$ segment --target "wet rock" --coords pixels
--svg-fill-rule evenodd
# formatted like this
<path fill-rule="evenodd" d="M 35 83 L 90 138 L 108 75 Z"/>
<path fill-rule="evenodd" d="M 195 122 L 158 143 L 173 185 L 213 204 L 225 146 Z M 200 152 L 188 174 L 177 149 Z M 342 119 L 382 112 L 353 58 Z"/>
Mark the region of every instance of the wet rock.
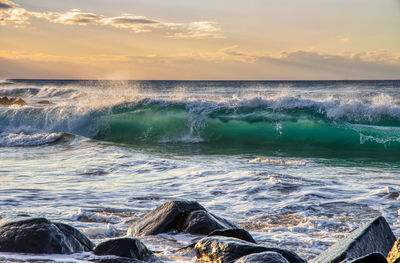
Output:
<path fill-rule="evenodd" d="M 206 236 L 221 236 L 238 238 L 238 239 L 242 240 L 256 244 L 256 242 L 249 232 L 243 229 L 237 228 L 231 228 L 233 229 L 220 230 L 216 230 Z"/>
<path fill-rule="evenodd" d="M 276 252 L 265 252 L 261 253 L 258 253 L 252 254 L 242 257 L 235 261 L 235 263 L 288 263 L 288 261 L 280 254 Z"/>
<path fill-rule="evenodd" d="M 216 230 L 233 228 L 237 227 L 235 225 L 224 219 L 216 216 L 212 214 L 207 211 L 202 210 L 192 211 L 187 217 L 183 226 L 182 232 L 194 234 L 202 234 L 206 235 Z"/>
<path fill-rule="evenodd" d="M 387 263 L 387 261 L 385 257 L 380 253 L 373 253 L 368 255 L 357 259 L 352 261 L 345 261 L 344 263 L 380 263 Z"/>
<path fill-rule="evenodd" d="M 207 235 L 207 237 L 212 236 L 217 236 L 232 237 L 249 242 L 256 244 L 256 242 L 250 234 L 250 233 L 243 229 L 237 228 L 231 228 L 233 229 L 220 230 L 216 230 Z M 194 248 L 195 244 L 202 238 L 198 238 L 196 242 L 177 250 L 178 251 L 189 248 Z"/>
<path fill-rule="evenodd" d="M 94 245 L 86 236 L 71 226 L 59 223 L 53 223 L 44 218 L 33 218 L 25 220 L 7 223 L 1 226 L 0 227 L 0 252 L 16 252 L 27 253 L 66 254 L 87 251 L 91 251 Z"/>
<path fill-rule="evenodd" d="M 198 241 L 195 246 L 195 253 L 197 258 L 214 262 L 218 262 L 225 263 L 232 262 L 244 256 L 257 253 L 264 252 L 274 252 L 278 253 L 284 257 L 289 263 L 305 263 L 305 261 L 299 257 L 296 253 L 283 249 L 275 248 L 270 248 L 258 245 L 238 239 L 234 238 L 215 236 L 210 237 L 206 237 Z"/>
<path fill-rule="evenodd" d="M 101 263 L 142 263 L 145 261 L 130 258 L 116 257 L 100 257 L 102 258 L 90 259 L 89 260 L 90 262 Z"/>
<path fill-rule="evenodd" d="M 388 263 L 400 263 L 400 239 L 398 239 L 394 244 L 392 248 L 389 253 L 388 252 L 387 259 Z"/>
<path fill-rule="evenodd" d="M 216 216 L 211 213 L 207 212 L 205 208 L 198 203 L 193 201 L 171 201 L 163 204 L 153 210 L 135 225 L 128 230 L 128 235 L 132 234 L 137 237 L 149 235 L 154 235 L 169 232 L 175 230 L 186 233 L 197 234 L 208 234 L 214 230 L 221 229 L 236 228 L 235 225 L 224 219 Z"/>
<path fill-rule="evenodd" d="M 37 104 L 44 105 L 49 105 L 53 103 L 47 100 L 40 100 L 42 101 L 38 101 Z"/>
<path fill-rule="evenodd" d="M 146 260 L 150 259 L 154 254 L 149 250 L 147 248 L 140 240 L 131 238 L 120 238 L 118 239 L 114 239 L 108 240 L 100 244 L 95 248 L 94 253 L 96 255 L 114 255 L 120 257 L 127 258 L 131 258 L 141 260 Z"/>
<path fill-rule="evenodd" d="M 13 105 L 26 106 L 27 104 L 23 99 L 19 98 L 13 98 L 3 97 L 1 98 L 0 99 L 0 105 Z"/>
<path fill-rule="evenodd" d="M 312 263 L 334 263 L 341 262 L 347 259 L 352 260 L 362 257 L 375 252 L 387 255 L 396 239 L 391 230 L 390 227 L 384 218 L 381 216 L 361 226 L 352 232 L 342 240 L 340 240 L 318 256 L 309 262 Z"/>

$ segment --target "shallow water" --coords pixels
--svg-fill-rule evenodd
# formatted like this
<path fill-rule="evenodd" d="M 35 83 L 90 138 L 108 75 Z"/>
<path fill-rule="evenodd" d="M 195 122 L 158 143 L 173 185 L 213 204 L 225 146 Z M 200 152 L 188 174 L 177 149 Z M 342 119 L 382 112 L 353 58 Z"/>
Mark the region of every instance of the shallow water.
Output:
<path fill-rule="evenodd" d="M 19 96 L 27 102 L 28 106 L 0 106 L 0 215 L 2 222 L 29 216 L 40 216 L 74 225 L 97 243 L 107 238 L 124 236 L 131 225 L 149 211 L 165 201 L 181 199 L 198 201 L 210 211 L 231 220 L 252 233 L 258 243 L 291 249 L 308 259 L 313 257 L 360 224 L 381 214 L 385 216 L 396 235 L 400 235 L 399 209 L 400 133 L 400 81 L 350 82 L 111 82 L 89 81 L 12 81 L 1 84 L 0 96 Z M 196 236 L 170 233 L 140 239 L 152 249 L 158 251 L 157 256 L 166 261 L 193 261 L 194 255 L 187 251 L 174 254 L 175 250 L 190 243 Z M 70 256 L 39 256 L 57 261 L 84 261 L 92 255 L 83 253 Z M 32 260 L 38 256 L 0 253 L 0 260 Z M 52 104 L 37 104 L 46 99 Z"/>

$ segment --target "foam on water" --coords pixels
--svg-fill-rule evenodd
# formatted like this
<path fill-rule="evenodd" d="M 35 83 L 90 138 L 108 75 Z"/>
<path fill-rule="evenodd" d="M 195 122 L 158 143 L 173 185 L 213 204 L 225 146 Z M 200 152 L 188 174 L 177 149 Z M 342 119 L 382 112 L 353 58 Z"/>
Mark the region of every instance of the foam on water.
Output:
<path fill-rule="evenodd" d="M 17 134 L 13 133 L 8 133 L 2 132 L 0 135 L 0 147 L 5 147 L 28 146 L 35 146 L 47 144 L 56 142 L 63 138 L 66 138 L 67 135 L 63 133 L 46 133 L 26 134 L 22 132 Z"/>
<path fill-rule="evenodd" d="M 278 165 L 289 166 L 293 166 L 291 165 L 298 166 L 303 166 L 308 164 L 310 162 L 306 160 L 292 160 L 286 159 L 272 158 L 268 158 L 258 157 L 250 160 L 248 161 L 251 163 L 261 163 Z"/>
<path fill-rule="evenodd" d="M 171 200 L 196 200 L 213 213 L 232 221 L 250 232 L 259 244 L 292 249 L 306 259 L 312 258 L 361 224 L 379 215 L 384 215 L 396 235 L 400 236 L 399 169 L 398 141 L 400 137 L 399 82 L 337 83 L 267 83 L 237 82 L 230 83 L 210 82 L 108 82 L 17 81 L 3 86 L 0 92 L 21 96 L 29 105 L 24 107 L 0 106 L 0 202 L 2 222 L 29 216 L 47 217 L 53 221 L 68 223 L 90 236 L 96 244 L 110 238 L 128 236 L 129 227 L 158 205 Z M 200 237 L 172 232 L 140 239 L 164 261 L 191 262 L 195 254 L 188 250 L 175 252 Z M 94 256 L 85 253 L 65 256 L 47 255 L 34 257 L 59 261 L 86 261 Z M 87 139 L 78 136 L 74 143 L 52 144 L 64 132 L 87 137 Z M 28 262 L 32 255 L 0 253 L 0 258 Z M 18 145 L 39 145 L 38 147 L 10 148 Z M 48 100 L 54 104 L 38 105 L 39 100 Z"/>

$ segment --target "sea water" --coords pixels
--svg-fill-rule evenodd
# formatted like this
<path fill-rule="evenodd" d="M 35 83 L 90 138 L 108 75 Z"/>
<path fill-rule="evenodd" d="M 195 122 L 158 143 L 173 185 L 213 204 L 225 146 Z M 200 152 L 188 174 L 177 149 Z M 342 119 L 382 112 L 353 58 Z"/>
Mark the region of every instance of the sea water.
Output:
<path fill-rule="evenodd" d="M 97 243 L 109 238 L 125 236 L 129 227 L 158 205 L 171 200 L 195 200 L 217 215 L 232 221 L 250 232 L 260 244 L 293 250 L 306 259 L 311 259 L 361 224 L 379 215 L 385 216 L 396 235 L 400 237 L 400 81 L 89 81 L 67 80 L 5 80 L 0 82 L 0 96 L 18 97 L 27 102 L 26 106 L 0 105 L 0 221 L 4 222 L 31 217 L 43 217 L 75 226 Z M 140 239 L 163 261 L 194 262 L 193 253 L 176 251 L 198 237 L 187 234 L 168 233 Z M 26 255 L 0 252 L 1 261 L 46 260 L 83 262 L 93 256 L 89 253 L 80 253 L 72 255 Z"/>

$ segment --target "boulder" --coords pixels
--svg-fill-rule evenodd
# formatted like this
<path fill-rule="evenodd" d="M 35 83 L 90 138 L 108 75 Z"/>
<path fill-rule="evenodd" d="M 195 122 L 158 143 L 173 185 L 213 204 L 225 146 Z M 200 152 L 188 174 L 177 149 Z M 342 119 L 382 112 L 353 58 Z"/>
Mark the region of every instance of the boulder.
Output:
<path fill-rule="evenodd" d="M 236 228 L 235 225 L 222 218 L 216 216 L 212 214 L 207 211 L 200 210 L 190 212 L 185 221 L 183 225 L 182 232 L 186 233 L 207 235 L 216 230 L 220 230 L 232 228 Z"/>
<path fill-rule="evenodd" d="M 88 261 L 98 263 L 143 263 L 144 261 L 131 258 L 115 257 L 99 257 L 101 258 L 89 259 L 88 260 Z"/>
<path fill-rule="evenodd" d="M 283 249 L 266 247 L 234 238 L 226 237 L 214 236 L 206 237 L 198 241 L 195 246 L 195 251 L 196 257 L 203 260 L 207 260 L 212 262 L 216 262 L 225 263 L 232 262 L 244 256 L 251 254 L 263 252 L 275 252 L 280 254 L 290 263 L 305 263 L 305 261 L 299 257 L 296 253 Z"/>
<path fill-rule="evenodd" d="M 1 98 L 0 99 L 0 105 L 13 105 L 26 106 L 27 104 L 23 99 L 19 98 L 13 98 L 3 97 Z"/>
<path fill-rule="evenodd" d="M 400 239 L 398 239 L 394 244 L 392 248 L 389 253 L 388 252 L 387 259 L 388 263 L 400 263 Z"/>
<path fill-rule="evenodd" d="M 152 235 L 169 232 L 175 230 L 186 233 L 195 234 L 208 234 L 215 230 L 220 229 L 237 228 L 234 224 L 222 218 L 216 216 L 206 211 L 206 209 L 198 203 L 193 201 L 170 201 L 159 206 L 149 213 L 135 225 L 128 230 L 128 235 L 132 234 L 137 237 Z"/>
<path fill-rule="evenodd" d="M 233 229 L 220 230 L 216 230 L 207 235 L 207 237 L 212 236 L 219 236 L 232 237 L 249 242 L 256 244 L 256 242 L 250 234 L 250 233 L 243 229 L 237 228 L 231 228 Z M 197 242 L 197 241 L 201 239 L 200 237 L 196 242 L 177 250 L 178 251 L 189 248 L 193 248 Z"/>
<path fill-rule="evenodd" d="M 318 256 L 309 262 L 312 263 L 337 263 L 346 260 L 354 260 L 372 253 L 380 253 L 384 255 L 387 255 L 396 239 L 391 230 L 390 227 L 384 218 L 381 216 L 361 226 L 349 234 L 344 239 L 340 240 Z"/>
<path fill-rule="evenodd" d="M 131 238 L 120 238 L 108 240 L 99 244 L 94 250 L 94 255 L 114 255 L 119 257 L 136 259 L 141 260 L 147 260 L 154 256 L 153 254 L 140 240 Z"/>
<path fill-rule="evenodd" d="M 7 223 L 1 226 L 0 227 L 0 252 L 7 252 L 35 253 L 40 254 L 66 254 L 78 252 L 89 251 L 93 249 L 94 245 L 86 236 L 71 226 L 59 223 L 53 223 L 44 218 L 33 218 L 29 219 Z"/>
<path fill-rule="evenodd" d="M 256 244 L 256 242 L 249 232 L 243 229 L 237 228 L 231 228 L 233 229 L 220 230 L 216 230 L 207 235 L 208 236 L 219 236 L 232 237 L 249 242 Z"/>
<path fill-rule="evenodd" d="M 380 253 L 373 253 L 368 255 L 357 259 L 352 261 L 345 261 L 345 263 L 349 262 L 350 263 L 387 263 L 387 261 L 385 257 Z"/>
<path fill-rule="evenodd" d="M 288 261 L 280 254 L 276 252 L 261 252 L 263 253 L 258 253 L 252 254 L 242 257 L 235 261 L 235 263 L 288 263 Z"/>

